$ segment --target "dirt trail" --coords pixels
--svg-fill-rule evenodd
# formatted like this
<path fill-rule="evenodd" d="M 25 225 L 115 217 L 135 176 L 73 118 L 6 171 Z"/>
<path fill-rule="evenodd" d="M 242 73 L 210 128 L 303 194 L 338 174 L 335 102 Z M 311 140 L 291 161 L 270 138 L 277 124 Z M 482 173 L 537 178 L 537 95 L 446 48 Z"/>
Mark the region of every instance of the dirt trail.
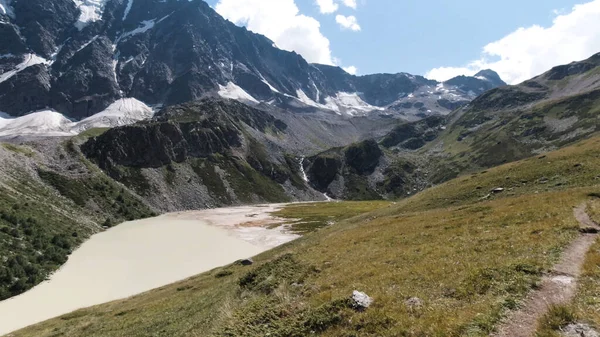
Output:
<path fill-rule="evenodd" d="M 584 204 L 574 209 L 574 215 L 580 224 L 582 234 L 564 251 L 558 264 L 554 266 L 552 272 L 542 278 L 540 290 L 532 291 L 520 309 L 509 314 L 502 325 L 498 328 L 498 332 L 491 336 L 497 337 L 530 337 L 534 335 L 539 320 L 547 311 L 551 305 L 569 303 L 573 298 L 577 288 L 577 279 L 581 273 L 582 266 L 587 252 L 595 241 L 600 227 L 586 214 L 586 205 Z"/>

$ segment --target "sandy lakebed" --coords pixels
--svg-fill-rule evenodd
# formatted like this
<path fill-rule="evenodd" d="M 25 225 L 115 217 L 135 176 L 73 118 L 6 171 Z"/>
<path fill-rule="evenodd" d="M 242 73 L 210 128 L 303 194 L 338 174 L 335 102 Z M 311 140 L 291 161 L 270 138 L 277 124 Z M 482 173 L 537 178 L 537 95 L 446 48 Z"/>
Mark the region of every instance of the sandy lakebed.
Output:
<path fill-rule="evenodd" d="M 23 294 L 0 302 L 0 336 L 19 329 L 78 309 L 128 297 L 169 284 L 238 260 L 250 257 L 297 238 L 298 236 L 287 232 L 283 220 L 275 218 L 270 214 L 285 205 L 278 204 L 235 207 L 174 213 L 148 219 L 127 222 L 93 236 L 74 252 L 66 263 L 46 281 Z"/>

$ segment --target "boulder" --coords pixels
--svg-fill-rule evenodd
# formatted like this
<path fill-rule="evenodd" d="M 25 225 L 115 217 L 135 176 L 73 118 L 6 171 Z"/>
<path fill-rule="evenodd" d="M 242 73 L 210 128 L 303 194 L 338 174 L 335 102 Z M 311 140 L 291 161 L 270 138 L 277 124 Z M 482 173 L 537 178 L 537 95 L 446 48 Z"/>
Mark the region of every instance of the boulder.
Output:
<path fill-rule="evenodd" d="M 253 264 L 254 263 L 252 258 L 247 258 L 249 259 L 240 260 L 239 263 L 244 266 L 248 266 Z"/>
<path fill-rule="evenodd" d="M 364 310 L 370 307 L 374 300 L 365 293 L 355 290 L 352 295 L 353 307 L 357 310 Z"/>

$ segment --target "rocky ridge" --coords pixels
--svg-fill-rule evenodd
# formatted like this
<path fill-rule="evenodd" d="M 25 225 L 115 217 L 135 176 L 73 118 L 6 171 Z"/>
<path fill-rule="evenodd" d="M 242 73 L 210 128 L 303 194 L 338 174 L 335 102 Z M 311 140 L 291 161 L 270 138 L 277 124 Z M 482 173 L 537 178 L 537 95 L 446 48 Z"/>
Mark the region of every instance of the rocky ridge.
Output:
<path fill-rule="evenodd" d="M 308 63 L 298 54 L 277 49 L 269 39 L 226 21 L 203 1 L 154 0 L 142 1 L 109 0 L 103 1 L 44 0 L 6 1 L 0 16 L 0 110 L 12 116 L 18 116 L 41 110 L 53 110 L 78 121 L 103 111 L 121 98 L 134 98 L 151 107 L 169 106 L 209 96 L 232 98 L 251 104 L 263 103 L 297 112 L 313 112 L 317 110 L 344 116 L 370 115 L 413 120 L 431 115 L 444 114 L 467 103 L 486 90 L 504 83 L 491 71 L 472 78 L 461 78 L 442 83 L 404 73 L 354 76 L 336 67 Z"/>

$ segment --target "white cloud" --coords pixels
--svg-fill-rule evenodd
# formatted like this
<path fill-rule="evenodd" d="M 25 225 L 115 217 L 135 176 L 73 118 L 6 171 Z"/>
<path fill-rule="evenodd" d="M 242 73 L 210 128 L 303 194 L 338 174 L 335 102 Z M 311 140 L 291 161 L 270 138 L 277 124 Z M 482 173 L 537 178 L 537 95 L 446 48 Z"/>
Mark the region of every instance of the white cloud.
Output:
<path fill-rule="evenodd" d="M 336 18 L 336 22 L 344 29 L 348 29 L 354 31 L 360 31 L 361 29 L 360 25 L 359 25 L 355 16 L 349 16 L 337 15 Z"/>
<path fill-rule="evenodd" d="M 315 2 L 319 8 L 321 14 L 330 14 L 336 12 L 339 8 L 339 7 L 338 3 L 342 3 L 344 5 L 353 9 L 357 9 L 357 4 L 356 0 L 315 0 Z"/>
<path fill-rule="evenodd" d="M 490 68 L 496 71 L 508 83 L 517 84 L 542 73 L 557 65 L 585 59 L 600 51 L 600 0 L 595 0 L 584 4 L 575 5 L 571 11 L 556 16 L 550 27 L 542 27 L 538 25 L 519 29 L 497 41 L 490 43 L 484 47 L 480 59 L 472 61 L 461 67 L 443 67 L 432 69 L 427 73 L 426 77 L 443 81 L 460 74 L 471 75 L 482 69 Z"/>
<path fill-rule="evenodd" d="M 316 3 L 319 8 L 320 12 L 323 14 L 329 14 L 333 13 L 337 11 L 339 7 L 337 3 L 334 2 L 334 0 L 316 0 Z"/>
<path fill-rule="evenodd" d="M 357 8 L 357 4 L 356 0 L 342 0 L 343 4 L 348 7 L 355 9 Z"/>
<path fill-rule="evenodd" d="M 472 76 L 477 73 L 480 69 L 473 67 L 467 66 L 465 67 L 440 67 L 432 69 L 425 74 L 425 78 L 433 79 L 439 81 L 445 81 L 461 75 Z M 505 77 L 502 79 L 506 81 Z"/>
<path fill-rule="evenodd" d="M 348 73 L 352 75 L 356 75 L 358 70 L 355 66 L 351 66 L 347 67 L 343 67 L 344 70 Z"/>
<path fill-rule="evenodd" d="M 246 25 L 249 30 L 266 36 L 275 42 L 278 48 L 299 53 L 309 62 L 332 65 L 334 64 L 330 48 L 330 41 L 320 32 L 320 23 L 312 17 L 302 15 L 293 0 L 220 0 L 215 7 L 216 11 L 224 17 L 237 24 Z"/>

